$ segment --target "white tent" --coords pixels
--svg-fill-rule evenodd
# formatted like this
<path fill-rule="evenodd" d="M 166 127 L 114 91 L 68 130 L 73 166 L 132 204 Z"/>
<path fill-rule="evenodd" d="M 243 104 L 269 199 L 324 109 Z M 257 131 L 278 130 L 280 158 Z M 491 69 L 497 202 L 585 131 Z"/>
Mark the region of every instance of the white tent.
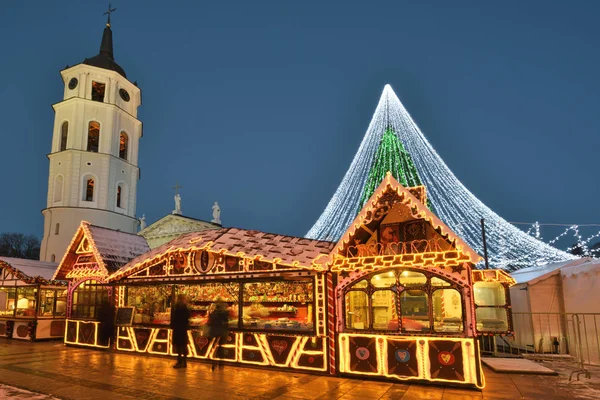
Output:
<path fill-rule="evenodd" d="M 548 353 L 557 352 L 575 355 L 579 350 L 579 341 L 581 341 L 581 350 L 585 360 L 596 364 L 600 362 L 600 259 L 582 258 L 576 260 L 521 269 L 511 274 L 517 283 L 510 289 L 515 333 L 515 346 L 525 350 Z"/>

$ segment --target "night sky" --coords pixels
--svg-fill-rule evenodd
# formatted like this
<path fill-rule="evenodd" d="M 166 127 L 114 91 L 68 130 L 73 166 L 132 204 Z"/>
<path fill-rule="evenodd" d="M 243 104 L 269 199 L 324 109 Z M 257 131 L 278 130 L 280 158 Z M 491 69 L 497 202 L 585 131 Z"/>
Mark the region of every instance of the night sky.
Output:
<path fill-rule="evenodd" d="M 502 1 L 271 1 L 113 1 L 112 24 L 116 60 L 142 89 L 143 103 L 138 116 L 145 126 L 140 153 L 141 176 L 136 211 L 150 223 L 173 211 L 173 185 L 181 183 L 183 215 L 210 220 L 213 201 L 219 201 L 224 225 L 302 236 L 318 218 L 343 177 L 364 134 L 385 83 L 389 83 L 437 151 L 461 181 L 486 204 L 509 221 L 600 223 L 598 172 L 600 87 L 600 54 L 598 50 L 600 2 Z M 2 2 L 0 85 L 2 195 L 0 199 L 0 232 L 15 231 L 41 236 L 47 188 L 48 160 L 54 115 L 51 104 L 61 101 L 64 87 L 58 71 L 98 54 L 107 1 L 39 1 Z"/>

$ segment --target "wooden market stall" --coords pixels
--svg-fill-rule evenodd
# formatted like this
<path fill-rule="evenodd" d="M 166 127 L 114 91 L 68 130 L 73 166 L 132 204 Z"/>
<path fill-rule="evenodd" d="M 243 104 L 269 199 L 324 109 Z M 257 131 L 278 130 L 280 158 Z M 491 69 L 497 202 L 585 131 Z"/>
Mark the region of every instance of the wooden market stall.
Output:
<path fill-rule="evenodd" d="M 67 323 L 64 336 L 65 343 L 69 344 L 74 343 L 84 346 L 100 347 L 107 348 L 110 343 L 102 343 L 98 333 L 99 323 L 97 314 L 103 302 L 109 302 L 114 305 L 114 290 L 108 283 L 108 276 L 118 270 L 133 258 L 150 250 L 144 238 L 137 235 L 109 229 L 92 225 L 86 221 L 82 221 L 66 251 L 64 256 L 54 275 L 54 279 L 63 279 L 68 281 L 67 314 Z"/>
<path fill-rule="evenodd" d="M 492 320 L 485 307 L 475 309 L 472 270 L 482 258 L 437 218 L 427 206 L 425 187 L 404 188 L 389 173 L 365 205 L 331 253 L 330 271 L 335 274 L 335 329 L 330 330 L 330 336 L 337 338 L 338 367 L 341 374 L 387 378 L 397 380 L 425 380 L 483 387 L 485 383 L 481 368 L 476 317 L 483 311 L 482 316 Z M 504 314 L 504 326 L 483 323 L 483 329 L 491 333 L 499 328 L 505 333 L 509 331 L 507 314 Z M 507 308 L 493 308 L 493 317 L 502 318 L 500 310 L 506 312 Z"/>
<path fill-rule="evenodd" d="M 183 293 L 188 297 L 192 314 L 188 349 L 190 357 L 202 360 L 217 360 L 216 342 L 205 336 L 204 328 L 211 305 L 218 300 L 225 302 L 229 311 L 229 333 L 222 356 L 226 362 L 400 381 L 416 380 L 458 384 L 481 388 L 485 385 L 480 362 L 479 337 L 484 334 L 510 334 L 512 330 L 508 289 L 512 278 L 502 271 L 488 270 L 481 272 L 473 268 L 482 259 L 429 210 L 424 187 L 404 188 L 389 173 L 337 244 L 328 242 L 233 228 L 188 233 L 150 251 L 141 252 L 143 246 L 127 253 L 130 261 L 111 271 L 104 267 L 103 255 L 94 251 L 95 245 L 84 229 L 75 237 L 57 275 L 69 280 L 69 316 L 65 337 L 66 344 L 99 347 L 110 346 L 98 341 L 98 324 L 82 299 L 110 297 L 118 309 L 116 339 L 112 346 L 119 351 L 174 356 L 169 324 L 171 307 L 177 295 Z M 94 266 L 85 265 L 86 259 L 93 254 Z"/>
<path fill-rule="evenodd" d="M 325 274 L 327 265 L 314 262 L 321 256 L 324 261 L 334 243 L 232 228 L 186 234 L 133 260 L 107 279 L 117 285 L 118 304 L 122 307 L 133 307 L 135 311 L 132 325 L 118 327 L 116 345 L 118 350 L 167 355 L 173 355 L 169 325 L 171 305 L 176 295 L 182 293 L 187 295 L 192 313 L 189 341 L 191 357 L 201 359 L 216 359 L 215 343 L 202 334 L 210 306 L 219 298 L 228 305 L 230 331 L 223 355 L 226 361 L 247 364 L 318 371 L 327 371 L 327 352 Z"/>
<path fill-rule="evenodd" d="M 0 337 L 25 340 L 58 339 L 64 336 L 65 327 L 67 292 L 66 287 L 68 282 L 51 280 L 58 264 L 33 260 L 4 257 L 0 257 Z"/>

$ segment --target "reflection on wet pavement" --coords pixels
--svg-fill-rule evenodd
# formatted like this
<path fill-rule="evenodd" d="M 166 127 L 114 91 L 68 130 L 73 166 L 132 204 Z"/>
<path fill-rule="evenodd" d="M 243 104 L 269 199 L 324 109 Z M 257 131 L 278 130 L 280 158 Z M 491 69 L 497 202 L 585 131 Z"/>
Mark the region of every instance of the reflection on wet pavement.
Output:
<path fill-rule="evenodd" d="M 424 399 L 440 400 L 499 399 L 536 399 L 553 400 L 557 399 L 600 398 L 600 385 L 597 380 L 568 384 L 569 365 L 559 372 L 559 376 L 531 376 L 515 374 L 499 374 L 485 368 L 486 386 L 483 391 L 454 387 L 375 381 L 301 373 L 296 371 L 283 371 L 227 366 L 223 369 L 212 372 L 209 364 L 190 361 L 187 370 L 171 368 L 175 360 L 169 358 L 110 352 L 70 347 L 57 342 L 44 342 L 32 343 L 0 338 L 0 382 L 11 387 L 0 386 L 0 398 L 33 399 L 48 399 L 53 398 L 33 393 L 22 392 L 3 394 L 2 390 L 12 390 L 16 387 L 65 399 L 197 399 L 204 400 L 243 399 L 259 400 L 286 399 L 295 400 L 360 399 L 401 400 Z M 591 373 L 596 378 L 600 376 L 600 367 Z"/>

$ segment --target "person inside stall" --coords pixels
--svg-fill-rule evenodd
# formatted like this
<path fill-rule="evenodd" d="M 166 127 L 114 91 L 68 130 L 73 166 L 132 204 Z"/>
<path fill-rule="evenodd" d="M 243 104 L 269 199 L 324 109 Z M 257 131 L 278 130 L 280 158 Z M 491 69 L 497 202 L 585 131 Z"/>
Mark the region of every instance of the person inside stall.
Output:
<path fill-rule="evenodd" d="M 97 316 L 100 323 L 98 334 L 100 343 L 106 345 L 112 344 L 115 328 L 115 311 L 113 306 L 105 299 L 99 307 Z"/>
<path fill-rule="evenodd" d="M 188 334 L 190 314 L 187 298 L 184 294 L 179 294 L 177 297 L 177 301 L 171 315 L 172 341 L 178 356 L 177 363 L 172 367 L 177 368 L 187 368 L 187 356 Z"/>
<path fill-rule="evenodd" d="M 223 346 L 226 342 L 228 334 L 228 328 L 229 314 L 225 304 L 221 298 L 217 297 L 215 302 L 209 315 L 207 324 L 209 328 L 209 338 L 216 338 L 218 345 L 216 352 L 217 361 L 212 366 L 213 372 L 218 362 L 219 368 L 223 367 L 221 360 L 223 357 Z"/>

